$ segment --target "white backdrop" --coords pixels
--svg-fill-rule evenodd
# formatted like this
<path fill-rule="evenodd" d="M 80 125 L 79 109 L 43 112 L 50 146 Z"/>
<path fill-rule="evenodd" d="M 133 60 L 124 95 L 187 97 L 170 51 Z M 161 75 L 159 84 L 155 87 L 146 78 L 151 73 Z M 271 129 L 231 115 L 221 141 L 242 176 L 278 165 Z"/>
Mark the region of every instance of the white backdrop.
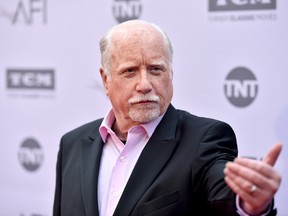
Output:
<path fill-rule="evenodd" d="M 82 124 L 103 116 L 110 106 L 102 88 L 98 71 L 100 64 L 98 41 L 108 28 L 124 20 L 131 19 L 142 19 L 156 23 L 167 32 L 174 46 L 174 84 L 175 90 L 173 104 L 178 108 L 187 110 L 194 114 L 220 119 L 227 122 L 234 128 L 238 140 L 240 156 L 262 158 L 273 143 L 281 142 L 285 145 L 276 166 L 284 178 L 276 197 L 276 205 L 280 216 L 288 216 L 287 200 L 288 188 L 288 149 L 288 84 L 288 0 L 200 0 L 196 1 L 148 0 L 0 0 L 0 145 L 0 216 L 51 216 L 54 191 L 56 157 L 60 138 L 64 133 Z"/>

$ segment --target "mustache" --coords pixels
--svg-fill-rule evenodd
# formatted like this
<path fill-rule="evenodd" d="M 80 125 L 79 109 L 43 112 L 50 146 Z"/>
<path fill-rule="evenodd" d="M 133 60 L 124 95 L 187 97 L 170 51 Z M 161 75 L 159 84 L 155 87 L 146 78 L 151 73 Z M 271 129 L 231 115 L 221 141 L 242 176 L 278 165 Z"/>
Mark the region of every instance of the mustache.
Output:
<path fill-rule="evenodd" d="M 148 102 L 146 101 L 153 102 L 158 102 L 160 101 L 160 97 L 156 95 L 152 94 L 147 94 L 145 95 L 138 95 L 134 96 L 128 100 L 128 103 L 131 104 L 142 102 Z"/>

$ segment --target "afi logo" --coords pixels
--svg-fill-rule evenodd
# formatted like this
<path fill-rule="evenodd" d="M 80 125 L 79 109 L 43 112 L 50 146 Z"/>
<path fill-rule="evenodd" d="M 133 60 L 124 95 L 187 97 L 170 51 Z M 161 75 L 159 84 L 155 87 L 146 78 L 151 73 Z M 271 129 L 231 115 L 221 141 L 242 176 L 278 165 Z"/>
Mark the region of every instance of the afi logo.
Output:
<path fill-rule="evenodd" d="M 10 89 L 54 89 L 55 85 L 54 70 L 32 69 L 8 69 L 7 72 L 7 88 Z"/>
<path fill-rule="evenodd" d="M 244 10 L 261 10 L 272 9 L 276 9 L 276 0 L 209 0 L 209 11 L 225 11 Z"/>
<path fill-rule="evenodd" d="M 134 19 L 138 19 L 140 17 L 142 10 L 142 6 L 139 0 L 115 0 L 113 7 L 113 13 L 117 21 L 120 23 L 130 20 Z"/>
<path fill-rule="evenodd" d="M 17 5 L 16 8 L 12 21 L 13 24 L 19 23 L 20 21 L 24 22 L 29 25 L 30 25 L 36 22 L 36 20 L 41 23 L 46 24 L 47 20 L 47 0 L 20 0 Z"/>
<path fill-rule="evenodd" d="M 258 84 L 255 76 L 249 69 L 242 67 L 237 67 L 230 72 L 227 77 L 224 86 L 224 90 L 226 98 L 228 99 L 230 103 L 237 107 L 245 107 L 251 104 L 255 99 L 257 95 L 258 91 Z"/>

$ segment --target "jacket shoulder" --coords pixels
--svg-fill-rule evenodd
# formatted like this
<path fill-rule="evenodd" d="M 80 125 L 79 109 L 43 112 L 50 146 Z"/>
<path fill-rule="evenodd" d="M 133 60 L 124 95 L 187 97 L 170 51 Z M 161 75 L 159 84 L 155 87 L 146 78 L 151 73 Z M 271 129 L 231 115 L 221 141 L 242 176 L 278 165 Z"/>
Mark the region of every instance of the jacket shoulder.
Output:
<path fill-rule="evenodd" d="M 225 125 L 229 127 L 231 126 L 228 123 L 221 120 L 216 119 L 212 118 L 195 115 L 190 113 L 190 112 L 183 110 L 177 109 L 178 117 L 179 117 L 179 121 L 185 124 L 197 124 L 199 128 L 200 125 L 206 126 L 217 125 Z"/>
<path fill-rule="evenodd" d="M 99 130 L 98 130 L 103 120 L 103 118 L 101 118 L 87 123 L 80 126 L 66 133 L 62 136 L 62 139 L 81 139 L 88 136 L 99 134 Z"/>

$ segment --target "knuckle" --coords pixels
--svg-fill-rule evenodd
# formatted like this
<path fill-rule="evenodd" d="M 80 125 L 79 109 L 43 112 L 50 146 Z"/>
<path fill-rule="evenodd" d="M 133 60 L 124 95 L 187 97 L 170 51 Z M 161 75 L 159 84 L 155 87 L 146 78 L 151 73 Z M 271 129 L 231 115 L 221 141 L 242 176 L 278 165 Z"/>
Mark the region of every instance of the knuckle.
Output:
<path fill-rule="evenodd" d="M 273 182 L 271 185 L 271 188 L 274 195 L 277 191 L 278 189 L 278 185 L 279 186 L 277 182 Z"/>

